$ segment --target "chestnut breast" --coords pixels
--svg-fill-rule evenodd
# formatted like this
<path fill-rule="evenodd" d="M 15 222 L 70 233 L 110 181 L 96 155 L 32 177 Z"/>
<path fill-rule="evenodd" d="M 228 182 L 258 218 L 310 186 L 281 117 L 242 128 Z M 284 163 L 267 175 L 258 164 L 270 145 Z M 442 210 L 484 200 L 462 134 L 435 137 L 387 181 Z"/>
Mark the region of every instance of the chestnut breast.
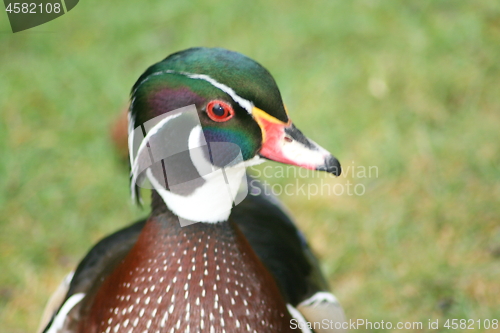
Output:
<path fill-rule="evenodd" d="M 290 323 L 291 318 L 274 279 L 258 258 L 235 224 L 228 222 L 213 224 L 199 223 L 182 227 L 169 214 L 153 217 L 148 221 L 135 246 L 123 261 L 103 283 L 89 307 L 88 320 L 81 320 L 80 332 L 106 333 L 117 332 L 254 332 L 291 332 Z"/>

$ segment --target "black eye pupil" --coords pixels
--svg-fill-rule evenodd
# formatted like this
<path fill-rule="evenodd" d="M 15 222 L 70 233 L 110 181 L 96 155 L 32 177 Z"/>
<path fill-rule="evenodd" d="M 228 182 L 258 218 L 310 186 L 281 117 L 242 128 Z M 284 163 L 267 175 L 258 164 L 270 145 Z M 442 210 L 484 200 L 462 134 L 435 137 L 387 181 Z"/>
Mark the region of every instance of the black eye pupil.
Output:
<path fill-rule="evenodd" d="M 219 104 L 215 104 L 212 108 L 212 112 L 217 116 L 222 117 L 223 115 L 224 117 L 225 111 L 224 107 Z"/>

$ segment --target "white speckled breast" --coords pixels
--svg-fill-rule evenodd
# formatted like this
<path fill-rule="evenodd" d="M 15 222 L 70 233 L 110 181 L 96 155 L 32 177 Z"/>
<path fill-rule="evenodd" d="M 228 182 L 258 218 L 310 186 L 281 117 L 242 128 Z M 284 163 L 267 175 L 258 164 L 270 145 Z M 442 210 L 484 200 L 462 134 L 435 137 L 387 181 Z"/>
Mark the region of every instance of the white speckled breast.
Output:
<path fill-rule="evenodd" d="M 176 222 L 169 222 L 165 215 L 149 220 L 137 243 L 125 259 L 103 283 L 92 302 L 88 320 L 81 320 L 80 332 L 105 333 L 132 332 L 219 332 L 223 333 L 248 332 L 290 332 L 290 316 L 275 281 L 257 257 L 243 236 L 232 223 L 207 224 L 199 223 L 181 228 Z"/>

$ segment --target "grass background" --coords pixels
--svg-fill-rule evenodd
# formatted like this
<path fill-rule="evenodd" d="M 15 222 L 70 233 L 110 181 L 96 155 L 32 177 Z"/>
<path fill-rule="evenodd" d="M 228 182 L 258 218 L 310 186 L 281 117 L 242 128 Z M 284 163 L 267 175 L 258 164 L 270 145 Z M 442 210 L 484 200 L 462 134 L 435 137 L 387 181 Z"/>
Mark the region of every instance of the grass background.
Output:
<path fill-rule="evenodd" d="M 338 179 L 317 176 L 297 179 L 298 184 L 362 184 L 367 191 L 362 195 L 317 195 L 309 198 L 299 193 L 283 198 L 320 257 L 333 290 L 342 303 L 349 318 L 391 322 L 440 320 L 441 326 L 447 318 L 500 319 L 500 3 L 496 0 L 458 1 L 384 1 L 380 0 L 326 1 L 170 1 L 130 2 L 114 1 L 81 1 L 71 12 L 51 22 L 28 31 L 12 34 L 5 13 L 0 15 L 0 305 L 0 331 L 8 333 L 34 332 L 45 302 L 65 274 L 71 270 L 94 242 L 148 212 L 135 207 L 129 199 L 127 171 L 116 157 L 109 136 L 109 127 L 126 103 L 130 87 L 146 67 L 175 51 L 193 46 L 219 46 L 242 52 L 263 64 L 275 76 L 296 125 L 339 158 L 344 166 L 377 166 L 379 177 L 361 178 L 352 173 Z M 271 184 L 295 184 L 296 179 L 275 177 L 265 179 Z"/>

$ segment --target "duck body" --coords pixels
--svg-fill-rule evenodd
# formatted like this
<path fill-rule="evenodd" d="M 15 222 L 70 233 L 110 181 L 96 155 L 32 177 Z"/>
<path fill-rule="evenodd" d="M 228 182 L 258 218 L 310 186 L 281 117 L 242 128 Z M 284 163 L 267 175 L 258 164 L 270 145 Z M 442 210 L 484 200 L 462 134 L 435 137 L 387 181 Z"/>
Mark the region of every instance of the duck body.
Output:
<path fill-rule="evenodd" d="M 250 195 L 239 205 L 232 210 L 230 222 L 215 225 L 195 224 L 181 228 L 173 215 L 163 206 L 155 220 L 142 220 L 105 238 L 93 247 L 79 265 L 68 286 L 65 301 L 76 295 L 85 294 L 85 301 L 76 305 L 66 317 L 65 325 L 56 332 L 106 332 L 109 326 L 111 332 L 118 326 L 118 332 L 125 332 L 141 323 L 146 327 L 137 327 L 137 331 L 164 332 L 166 327 L 176 327 L 177 321 L 182 324 L 177 331 L 184 332 L 189 322 L 191 332 L 203 331 L 201 323 L 202 318 L 206 331 L 210 333 L 210 309 L 215 319 L 213 323 L 215 332 L 223 332 L 220 322 L 220 308 L 230 318 L 224 322 L 226 332 L 248 331 L 246 325 L 247 320 L 252 331 L 253 323 L 268 323 L 256 328 L 256 332 L 285 332 L 290 329 L 290 317 L 286 304 L 294 307 L 318 293 L 329 293 L 327 284 L 320 272 L 319 265 L 305 239 L 277 200 L 259 187 L 258 195 Z M 265 314 L 266 304 L 272 304 L 275 311 L 277 300 L 286 310 L 273 318 L 278 324 L 269 319 L 257 320 L 257 316 Z M 249 265 L 252 270 L 257 267 L 259 273 L 251 276 L 239 258 L 248 256 L 253 259 Z M 343 315 L 340 305 L 333 300 L 333 319 L 340 320 Z M 223 294 L 219 299 L 229 300 L 229 306 L 218 304 L 218 312 L 215 306 L 215 291 Z M 219 249 L 219 246 L 233 247 L 239 243 L 245 255 L 238 248 L 231 251 Z M 184 239 L 188 234 L 197 238 L 202 245 Z M 238 320 L 233 307 L 240 308 L 242 318 Z M 226 253 L 237 254 L 238 259 L 230 261 Z M 222 244 L 221 235 L 231 235 L 232 241 L 225 240 Z M 209 271 L 207 267 L 215 268 L 220 280 Z M 100 301 L 96 300 L 98 289 L 105 297 Z M 93 306 L 95 318 L 82 320 L 88 317 Z M 246 294 L 245 301 L 251 308 L 240 307 Z M 234 294 L 229 299 L 224 297 L 226 290 Z M 187 264 L 183 259 L 178 263 L 180 257 L 191 258 Z M 216 262 L 225 261 L 225 270 Z M 199 285 L 201 280 L 212 281 L 208 284 Z M 231 327 L 230 322 L 236 327 L 236 319 L 242 328 Z M 198 272 L 200 276 L 197 282 L 193 272 Z M 167 279 L 167 271 L 176 275 Z M 252 292 L 250 285 L 261 290 Z M 161 205 L 161 200 L 155 195 L 155 201 Z M 252 179 L 253 186 L 258 186 L 257 180 Z M 190 244 L 184 250 L 181 244 Z M 271 302 L 264 301 L 271 295 Z M 187 308 L 190 313 L 186 322 Z M 153 324 L 160 326 L 155 331 Z M 52 320 L 45 332 L 51 328 Z M 55 311 L 53 319 L 59 311 Z M 149 319 L 151 323 L 147 330 Z"/>
<path fill-rule="evenodd" d="M 88 320 L 81 322 L 80 332 L 104 332 L 108 329 L 133 328 L 141 332 L 148 330 L 154 332 L 173 327 L 180 332 L 213 331 L 286 332 L 291 331 L 290 324 L 291 317 L 275 280 L 258 257 L 241 231 L 232 220 L 216 224 L 197 224 L 181 227 L 171 212 L 167 211 L 152 218 L 147 221 L 136 243 L 127 256 L 104 281 L 91 303 Z"/>
<path fill-rule="evenodd" d="M 260 185 L 242 200 L 227 203 L 219 199 L 236 164 L 242 165 L 260 156 L 291 164 L 333 172 L 340 172 L 338 162 L 328 153 L 304 136 L 290 123 L 274 81 L 268 72 L 255 62 L 237 53 L 220 49 L 192 49 L 173 55 L 147 70 L 133 88 L 131 107 L 132 128 L 143 127 L 143 144 L 131 154 L 133 188 L 139 184 L 141 177 L 149 179 L 153 185 L 152 196 L 152 212 L 149 218 L 138 222 L 102 240 L 87 255 L 60 291 L 61 302 L 49 310 L 43 333 L 175 332 L 313 332 L 305 325 L 290 324 L 326 320 L 339 323 L 344 320 L 342 308 L 328 289 L 317 262 L 303 236 L 275 198 L 266 194 Z M 201 123 L 191 123 L 176 116 L 156 124 L 146 134 L 147 120 L 193 103 Z M 177 155 L 172 163 L 164 159 L 153 162 L 150 154 L 156 144 L 167 145 L 176 140 L 190 144 Z M 222 159 L 214 155 L 214 150 L 193 154 L 192 141 L 212 147 L 222 141 L 237 146 L 239 160 L 228 150 L 222 152 Z M 225 182 L 216 183 L 216 178 L 199 171 L 207 161 L 218 171 Z M 238 86 L 238 74 L 241 70 L 249 75 L 239 84 L 248 90 L 233 90 L 229 84 Z M 163 182 L 157 180 L 167 171 L 184 179 L 166 177 Z M 272 115 L 264 114 L 257 105 L 274 111 Z M 240 185 L 238 173 L 236 187 L 226 186 L 230 193 Z M 285 143 L 295 143 L 287 149 L 280 150 Z M 341 332 L 332 328 L 315 332 Z M 311 155 L 304 161 L 303 153 Z M 134 137 L 128 142 L 134 146 Z"/>

